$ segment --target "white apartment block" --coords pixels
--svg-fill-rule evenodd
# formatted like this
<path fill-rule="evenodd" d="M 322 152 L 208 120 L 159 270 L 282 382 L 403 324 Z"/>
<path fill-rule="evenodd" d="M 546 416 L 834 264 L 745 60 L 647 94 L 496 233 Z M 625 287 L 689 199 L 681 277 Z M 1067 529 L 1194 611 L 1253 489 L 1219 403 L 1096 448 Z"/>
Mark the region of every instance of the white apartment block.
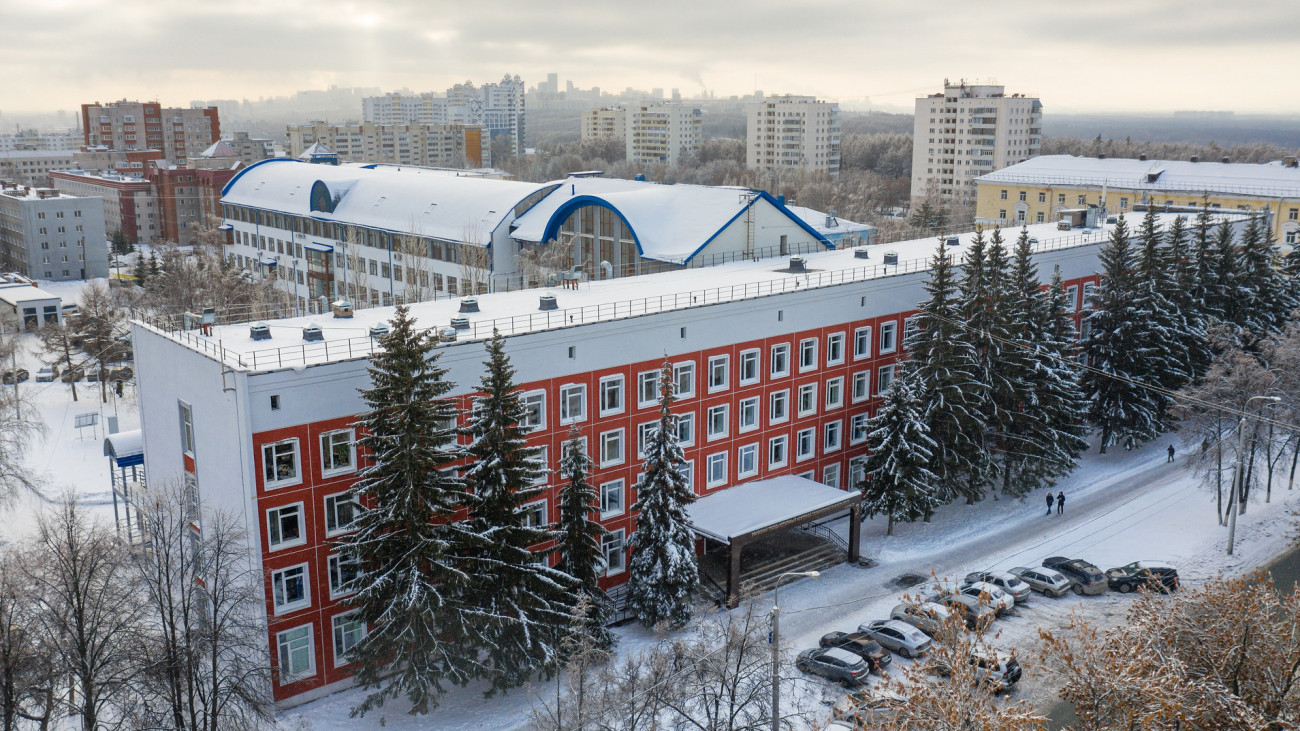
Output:
<path fill-rule="evenodd" d="M 619 106 L 590 109 L 582 115 L 581 140 L 615 138 L 625 138 L 628 112 L 627 107 Z"/>
<path fill-rule="evenodd" d="M 391 93 L 376 97 L 363 98 L 363 121 L 383 125 L 397 125 L 411 123 L 438 125 L 447 123 L 447 97 L 429 92 L 415 95 L 405 95 L 398 93 Z"/>
<path fill-rule="evenodd" d="M 525 84 L 519 77 L 506 75 L 500 82 L 476 86 L 470 81 L 452 86 L 443 95 L 430 92 L 410 95 L 395 93 L 363 99 L 363 121 L 381 125 L 425 124 L 430 125 L 457 124 L 486 127 L 489 139 L 504 135 L 510 136 L 512 153 L 519 154 L 523 151 L 525 136 Z"/>
<path fill-rule="evenodd" d="M 27 186 L 49 186 L 49 172 L 73 169 L 77 166 L 74 159 L 75 152 L 70 150 L 9 150 L 0 152 L 0 180 L 7 180 Z"/>
<path fill-rule="evenodd" d="M 332 125 L 322 121 L 309 124 L 291 125 L 287 128 L 289 157 L 299 157 L 315 143 L 322 143 L 346 162 L 377 163 L 452 168 L 478 168 L 491 165 L 490 138 L 483 127 L 458 124 L 440 124 L 407 123 L 384 125 L 367 122 L 357 125 Z"/>
<path fill-rule="evenodd" d="M 80 149 L 83 143 L 83 135 L 78 131 L 40 131 L 33 129 L 28 129 L 12 133 L 0 134 L 0 152 L 16 150 L 27 151 L 75 151 Z"/>
<path fill-rule="evenodd" d="M 838 105 L 808 96 L 768 96 L 764 101 L 747 103 L 747 166 L 754 170 L 777 171 L 795 168 L 811 171 L 824 171 L 832 177 L 838 177 L 840 165 L 840 123 Z"/>
<path fill-rule="evenodd" d="M 626 141 L 626 153 L 628 161 L 639 164 L 677 164 L 683 155 L 697 152 L 703 139 L 702 112 L 700 108 L 671 102 L 657 101 L 645 101 L 626 106 L 625 125 L 623 135 Z"/>
<path fill-rule="evenodd" d="M 0 188 L 0 266 L 5 271 L 19 273 L 27 277 L 58 281 L 73 280 L 108 276 L 108 247 L 106 239 L 102 202 L 98 197 L 81 197 L 64 194 L 57 190 L 4 184 Z"/>
<path fill-rule="evenodd" d="M 1037 156 L 1041 147 L 1042 104 L 1038 98 L 1017 94 L 1007 95 L 1002 85 L 969 85 L 962 81 L 954 85 L 945 80 L 944 92 L 916 99 L 915 112 L 911 196 L 917 200 L 931 194 L 963 204 L 974 204 L 976 197 L 975 180 L 981 176 Z"/>

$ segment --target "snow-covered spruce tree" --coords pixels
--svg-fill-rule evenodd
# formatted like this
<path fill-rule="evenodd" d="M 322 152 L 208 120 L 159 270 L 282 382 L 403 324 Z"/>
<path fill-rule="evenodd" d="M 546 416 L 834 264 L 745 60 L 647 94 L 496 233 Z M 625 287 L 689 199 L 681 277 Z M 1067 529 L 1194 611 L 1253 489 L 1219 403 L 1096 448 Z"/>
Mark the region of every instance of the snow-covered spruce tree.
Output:
<path fill-rule="evenodd" d="M 1223 319 L 1225 315 L 1224 307 L 1226 296 L 1222 279 L 1223 267 L 1218 260 L 1219 251 L 1216 245 L 1215 232 L 1211 219 L 1210 211 L 1207 201 L 1197 216 L 1193 234 L 1194 286 L 1192 290 L 1192 297 L 1204 321 L 1207 329 L 1213 324 Z"/>
<path fill-rule="evenodd" d="M 951 258 L 941 238 L 925 287 L 930 297 L 920 305 L 914 332 L 905 344 L 911 356 L 908 366 L 928 431 L 937 446 L 930 467 L 937 477 L 936 496 L 942 504 L 964 496 L 969 505 L 983 496 L 987 459 L 981 437 L 985 429 L 973 397 L 984 389 L 977 376 L 978 366 L 976 352 L 968 337 L 959 302 Z"/>
<path fill-rule="evenodd" d="M 466 450 L 471 462 L 464 475 L 473 496 L 468 520 L 455 526 L 463 532 L 463 543 L 468 547 L 466 567 L 470 577 L 465 610 L 476 643 L 481 647 L 487 677 L 491 683 L 488 695 L 524 684 L 535 672 L 551 673 L 559 660 L 558 642 L 568 625 L 576 582 L 567 574 L 537 559 L 532 548 L 555 538 L 551 531 L 531 523 L 526 504 L 542 496 L 545 488 L 536 484 L 542 469 L 538 461 L 541 450 L 526 446 L 521 423 L 527 411 L 520 399 L 514 370 L 505 351 L 505 339 L 495 330 L 486 347 L 488 356 L 478 389 L 482 394 L 471 413 L 468 430 L 473 440 Z"/>
<path fill-rule="evenodd" d="M 577 590 L 585 616 L 582 628 L 596 648 L 607 650 L 614 646 L 616 639 L 608 628 L 611 611 L 609 599 L 597 583 L 605 562 L 601 540 L 607 531 L 592 516 L 599 507 L 599 493 L 587 480 L 592 468 L 579 428 L 574 424 L 558 467 L 562 482 L 558 496 L 559 522 L 556 539 L 559 558 L 556 568 L 573 577 L 577 584 Z"/>
<path fill-rule="evenodd" d="M 866 477 L 857 487 L 863 494 L 863 510 L 868 518 L 879 514 L 887 516 L 887 535 L 893 535 L 895 522 L 912 522 L 933 512 L 941 504 L 934 492 L 938 477 L 928 468 L 937 446 L 929 434 L 921 413 L 921 403 L 915 392 L 910 372 L 894 380 L 884 397 L 884 403 L 876 415 L 868 421 L 867 445 L 869 452 L 864 466 Z"/>
<path fill-rule="evenodd" d="M 1277 246 L 1272 227 L 1260 216 L 1252 216 L 1242 237 L 1239 254 L 1242 294 L 1250 297 L 1247 313 L 1246 328 L 1257 337 L 1278 332 L 1284 327 L 1296 305 L 1291 289 L 1284 281 L 1279 270 L 1283 262 Z"/>
<path fill-rule="evenodd" d="M 398 306 L 390 333 L 381 339 L 382 349 L 370 358 L 371 387 L 362 392 L 369 410 L 360 418 L 360 444 L 370 456 L 370 464 L 362 470 L 352 493 L 363 507 L 353 523 L 357 530 L 336 542 L 340 552 L 357 556 L 363 571 L 353 584 L 357 591 L 343 603 L 358 610 L 358 617 L 370 631 L 350 652 L 358 682 L 371 693 L 351 712 L 356 717 L 383 705 L 386 700 L 404 695 L 411 703 L 411 713 L 425 713 L 436 707 L 447 683 L 463 684 L 478 675 L 478 650 L 465 641 L 470 635 L 462 605 L 470 578 L 459 555 L 458 534 L 450 522 L 468 500 L 463 481 L 449 467 L 460 455 L 456 445 L 458 407 L 447 395 L 454 385 L 445 379 L 428 332 L 417 329 L 405 306 Z"/>
<path fill-rule="evenodd" d="M 1137 306 L 1136 263 L 1125 218 L 1121 215 L 1118 223 L 1098 255 L 1103 268 L 1098 286 L 1090 301 L 1092 309 L 1087 321 L 1090 331 L 1084 349 L 1090 369 L 1083 374 L 1081 385 L 1090 403 L 1089 418 L 1101 432 L 1100 450 L 1103 454 L 1108 446 L 1122 443 L 1127 448 L 1135 447 L 1155 437 L 1161 431 L 1165 399 L 1144 384 L 1158 385 L 1159 374 L 1149 372 L 1154 347 Z"/>
<path fill-rule="evenodd" d="M 694 548 L 695 536 L 686 507 L 696 499 L 684 473 L 686 466 L 684 454 L 677 440 L 677 418 L 672 414 L 673 392 L 672 366 L 666 359 L 660 375 L 659 426 L 650 437 L 645 452 L 644 473 L 637 485 L 638 499 L 633 508 L 638 511 L 635 533 L 631 542 L 633 550 L 629 568 L 629 606 L 643 625 L 652 627 L 663 623 L 672 628 L 681 628 L 692 618 L 692 605 L 699 581 L 698 566 Z"/>
<path fill-rule="evenodd" d="M 1206 329 L 1209 317 L 1202 302 L 1197 300 L 1196 295 L 1199 284 L 1197 280 L 1198 269 L 1195 253 L 1189 249 L 1188 241 L 1189 233 L 1183 216 L 1176 216 L 1166 233 L 1166 257 L 1171 275 L 1161 280 L 1167 289 L 1161 293 L 1173 304 L 1174 312 L 1182 316 L 1183 348 L 1186 352 L 1187 364 L 1191 379 L 1196 379 L 1205 371 L 1212 357 L 1209 347 Z"/>
<path fill-rule="evenodd" d="M 1165 295 L 1174 288 L 1171 263 L 1163 246 L 1163 233 L 1157 224 L 1154 209 L 1148 208 L 1138 232 L 1139 247 L 1136 253 L 1137 278 L 1135 284 L 1134 308 L 1140 318 L 1139 325 L 1147 331 L 1147 342 L 1150 348 L 1146 355 L 1146 365 L 1142 372 L 1152 381 L 1168 391 L 1175 391 L 1191 380 L 1190 358 L 1184 347 L 1188 334 L 1184 316 Z M 1169 425 L 1172 420 L 1169 410 L 1173 403 L 1171 397 L 1154 391 L 1151 396 L 1159 403 L 1162 424 Z"/>
<path fill-rule="evenodd" d="M 1212 260 L 1216 270 L 1212 276 L 1219 301 L 1220 319 L 1231 331 L 1235 342 L 1242 342 L 1242 334 L 1247 327 L 1248 315 L 1253 296 L 1243 279 L 1242 266 L 1232 228 L 1226 221 L 1215 228 Z M 1243 234 L 1243 238 L 1250 235 L 1248 228 Z"/>

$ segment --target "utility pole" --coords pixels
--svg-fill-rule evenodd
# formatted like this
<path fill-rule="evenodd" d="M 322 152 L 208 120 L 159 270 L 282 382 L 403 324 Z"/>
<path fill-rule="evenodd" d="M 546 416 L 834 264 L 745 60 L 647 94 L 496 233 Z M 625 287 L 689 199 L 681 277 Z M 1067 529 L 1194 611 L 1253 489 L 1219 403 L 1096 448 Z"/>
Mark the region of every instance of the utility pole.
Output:
<path fill-rule="evenodd" d="M 780 612 L 779 599 L 779 587 L 782 580 L 788 577 L 805 577 L 816 578 L 821 575 L 817 570 L 806 572 L 787 572 L 778 576 L 774 588 L 774 603 L 771 611 L 772 627 L 772 684 L 771 731 L 779 731 L 780 715 L 779 707 L 780 703 L 780 642 L 779 619 Z"/>
<path fill-rule="evenodd" d="M 1282 400 L 1277 396 L 1254 396 L 1248 398 L 1243 408 L 1243 413 L 1239 423 L 1238 436 L 1238 462 L 1233 481 L 1231 494 L 1228 507 L 1229 515 L 1229 531 L 1227 551 L 1227 555 L 1233 555 L 1234 548 L 1239 496 L 1243 488 L 1245 455 L 1244 454 L 1244 438 L 1246 425 L 1249 415 L 1248 410 L 1250 402 L 1256 400 L 1267 400 L 1275 403 Z"/>

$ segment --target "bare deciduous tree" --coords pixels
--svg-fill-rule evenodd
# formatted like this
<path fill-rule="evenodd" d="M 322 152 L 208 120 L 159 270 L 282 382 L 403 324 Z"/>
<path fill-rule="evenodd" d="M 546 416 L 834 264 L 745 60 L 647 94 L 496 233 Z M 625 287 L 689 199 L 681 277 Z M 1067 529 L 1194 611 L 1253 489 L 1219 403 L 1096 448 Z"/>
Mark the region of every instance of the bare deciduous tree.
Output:
<path fill-rule="evenodd" d="M 37 724 L 40 729 L 48 728 L 52 714 L 57 675 L 51 646 L 36 618 L 38 608 L 26 576 L 17 568 L 21 558 L 12 550 L 0 549 L 0 731 L 15 731 L 23 721 Z"/>
<path fill-rule="evenodd" d="M 45 426 L 34 406 L 26 402 L 26 398 L 9 388 L 2 388 L 0 392 L 0 505 L 11 500 L 22 491 L 39 491 L 40 479 L 26 464 L 28 449 L 33 439 L 44 432 Z"/>
<path fill-rule="evenodd" d="M 460 278 L 460 294 L 464 296 L 486 292 L 492 268 L 491 253 L 480 226 L 470 223 L 463 227 L 461 239 L 464 243 L 456 247 Z"/>

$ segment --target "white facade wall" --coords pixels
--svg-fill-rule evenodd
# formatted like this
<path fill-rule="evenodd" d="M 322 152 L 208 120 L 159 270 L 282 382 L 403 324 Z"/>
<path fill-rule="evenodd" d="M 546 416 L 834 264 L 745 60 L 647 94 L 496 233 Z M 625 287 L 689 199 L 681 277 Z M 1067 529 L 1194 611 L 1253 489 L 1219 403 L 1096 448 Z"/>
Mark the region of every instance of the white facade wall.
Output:
<path fill-rule="evenodd" d="M 837 105 L 808 96 L 771 96 L 760 102 L 746 104 L 747 121 L 746 162 L 750 169 L 770 171 L 797 169 L 826 172 L 833 177 L 838 177 L 840 165 L 840 134 L 839 111 Z"/>
<path fill-rule="evenodd" d="M 639 164 L 677 164 L 683 155 L 697 152 L 703 140 L 701 109 L 677 103 L 658 101 L 652 101 L 626 106 L 624 118 L 625 126 L 623 135 L 626 142 L 627 161 Z"/>
<path fill-rule="evenodd" d="M 80 197 L 58 194 L 43 199 L 33 192 L 18 196 L 9 191 L 0 195 L 0 262 L 6 270 L 19 272 L 30 278 L 57 281 L 67 281 L 108 276 L 108 245 L 106 240 L 102 201 L 97 197 Z"/>

